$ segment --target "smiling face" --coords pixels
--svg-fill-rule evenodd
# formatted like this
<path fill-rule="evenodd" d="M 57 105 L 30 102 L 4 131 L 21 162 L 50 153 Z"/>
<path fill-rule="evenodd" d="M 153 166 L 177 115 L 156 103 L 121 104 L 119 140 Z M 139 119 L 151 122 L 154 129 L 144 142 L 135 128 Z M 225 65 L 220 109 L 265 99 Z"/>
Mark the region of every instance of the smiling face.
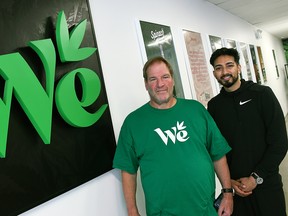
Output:
<path fill-rule="evenodd" d="M 225 89 L 225 90 L 230 92 L 236 90 L 240 87 L 241 83 L 239 77 L 240 72 L 241 70 L 241 66 L 235 62 L 234 57 L 229 55 L 222 55 L 218 57 L 217 57 L 214 62 L 214 72 L 213 70 L 214 75 L 217 80 Z"/>
<path fill-rule="evenodd" d="M 172 107 L 175 103 L 176 99 L 173 96 L 174 80 L 168 68 L 164 62 L 158 61 L 150 65 L 147 70 L 147 80 L 145 80 L 145 86 L 147 91 L 148 91 L 150 98 L 150 105 L 156 108 L 164 109 Z"/>

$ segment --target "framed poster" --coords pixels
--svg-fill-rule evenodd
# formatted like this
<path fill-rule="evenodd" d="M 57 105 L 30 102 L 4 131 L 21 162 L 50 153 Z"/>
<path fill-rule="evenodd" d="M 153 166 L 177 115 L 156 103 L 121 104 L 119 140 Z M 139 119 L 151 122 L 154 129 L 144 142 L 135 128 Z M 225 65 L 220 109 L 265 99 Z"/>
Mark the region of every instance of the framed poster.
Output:
<path fill-rule="evenodd" d="M 210 53 L 212 53 L 218 49 L 223 47 L 223 42 L 221 38 L 217 36 L 209 35 L 208 38 L 209 36 L 209 41 L 211 50 L 212 52 Z"/>
<path fill-rule="evenodd" d="M 249 45 L 249 47 L 252 59 L 254 70 L 255 75 L 256 79 L 256 82 L 259 84 L 261 84 L 261 80 L 259 72 L 259 68 L 257 62 L 257 58 L 255 49 L 254 45 Z"/>
<path fill-rule="evenodd" d="M 282 39 L 283 46 L 285 55 L 286 62 L 288 62 L 288 38 L 284 39 Z"/>
<path fill-rule="evenodd" d="M 249 56 L 247 45 L 247 44 L 243 42 L 239 42 L 240 54 L 240 59 L 243 59 L 241 66 L 242 74 L 244 79 L 250 80 L 252 81 L 253 79 L 251 70 L 251 66 Z M 246 76 L 243 75 L 246 74 Z"/>
<path fill-rule="evenodd" d="M 53 198 L 111 170 L 116 145 L 110 113 L 96 40 L 90 15 L 89 7 L 86 0 L 52 0 L 48 1 L 28 0 L 3 0 L 1 4 L 1 14 L 0 27 L 1 31 L 0 52 L 0 92 L 2 96 L 0 100 L 0 156 L 0 192 L 1 196 L 0 215 L 17 215 Z"/>
<path fill-rule="evenodd" d="M 260 64 L 260 67 L 262 74 L 264 82 L 264 83 L 267 82 L 267 78 L 265 68 L 263 57 L 261 47 L 259 46 L 257 46 L 257 50 Z"/>
<path fill-rule="evenodd" d="M 223 47 L 224 46 L 222 38 L 218 37 L 219 36 L 208 35 L 208 42 L 210 46 L 209 45 L 211 54 L 212 56 L 212 53 L 218 49 Z M 217 83 L 216 87 L 218 92 L 219 92 L 222 86 L 221 84 L 216 81 L 216 78 L 215 81 Z"/>
<path fill-rule="evenodd" d="M 276 73 L 278 79 L 279 77 L 279 72 L 276 58 L 275 51 L 276 50 L 272 50 L 273 57 L 275 65 Z"/>
<path fill-rule="evenodd" d="M 191 73 L 193 79 L 190 79 L 191 87 L 195 89 L 196 95 L 197 100 L 203 104 L 206 108 L 208 102 L 213 96 L 213 92 L 208 68 L 204 49 L 200 33 L 184 30 L 181 32 L 183 32 L 186 48 L 188 59 L 188 63 Z"/>
<path fill-rule="evenodd" d="M 225 39 L 224 44 L 225 42 L 225 47 L 230 48 L 237 49 L 237 45 L 235 40 L 229 39 Z"/>
<path fill-rule="evenodd" d="M 147 59 L 145 58 L 143 59 L 144 63 L 148 59 L 153 58 L 151 57 L 161 56 L 167 60 L 171 64 L 174 74 L 175 85 L 174 92 L 175 97 L 184 98 L 184 93 L 180 74 L 175 50 L 174 45 L 173 39 L 170 27 L 168 26 L 153 23 L 144 21 L 139 21 L 140 25 L 141 35 L 142 33 L 141 41 L 143 41 L 146 55 Z"/>

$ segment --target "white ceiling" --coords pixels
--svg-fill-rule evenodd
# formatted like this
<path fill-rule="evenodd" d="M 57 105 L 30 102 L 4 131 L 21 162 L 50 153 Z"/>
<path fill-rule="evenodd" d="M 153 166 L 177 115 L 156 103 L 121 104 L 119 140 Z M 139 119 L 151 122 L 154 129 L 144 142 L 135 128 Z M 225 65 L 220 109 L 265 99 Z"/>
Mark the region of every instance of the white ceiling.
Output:
<path fill-rule="evenodd" d="M 241 18 L 261 29 L 272 34 L 277 37 L 284 39 L 284 38 L 288 38 L 288 0 L 205 0 L 223 9 L 228 12 Z"/>

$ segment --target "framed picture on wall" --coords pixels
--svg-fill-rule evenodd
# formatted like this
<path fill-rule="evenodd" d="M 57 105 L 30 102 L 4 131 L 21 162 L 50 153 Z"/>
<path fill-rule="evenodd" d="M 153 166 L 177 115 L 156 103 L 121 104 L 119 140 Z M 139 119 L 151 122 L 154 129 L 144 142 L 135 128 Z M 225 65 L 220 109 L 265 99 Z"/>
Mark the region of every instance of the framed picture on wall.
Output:
<path fill-rule="evenodd" d="M 208 36 L 208 42 L 210 50 L 210 55 L 215 51 L 218 49 L 223 47 L 224 45 L 222 38 L 217 36 L 209 35 Z M 221 84 L 216 81 L 214 82 L 217 82 L 216 89 L 217 87 L 217 92 L 219 92 L 222 86 Z"/>
<path fill-rule="evenodd" d="M 225 39 L 224 42 L 224 46 L 228 48 L 232 48 L 237 49 L 237 45 L 235 40 L 229 39 Z"/>
<path fill-rule="evenodd" d="M 184 98 L 184 93 L 181 79 L 178 64 L 177 58 L 174 45 L 171 29 L 169 26 L 148 22 L 140 20 L 137 27 L 141 35 L 138 34 L 140 38 L 140 47 L 145 50 L 141 52 L 146 54 L 143 56 L 143 62 L 146 62 L 146 60 L 157 56 L 161 56 L 167 60 L 171 65 L 173 69 L 174 75 L 175 84 L 174 93 L 175 97 Z"/>
<path fill-rule="evenodd" d="M 257 50 L 260 64 L 260 68 L 262 73 L 262 75 L 264 82 L 267 82 L 267 78 L 265 68 L 263 57 L 261 47 L 259 46 L 257 46 Z"/>
<path fill-rule="evenodd" d="M 184 38 L 187 54 L 187 60 L 186 64 L 190 73 L 187 74 L 190 79 L 190 83 L 191 89 L 195 90 L 196 98 L 200 102 L 206 107 L 209 100 L 214 96 L 212 87 L 211 83 L 211 79 L 210 75 L 213 71 L 209 72 L 206 59 L 205 52 L 201 36 L 201 34 L 196 32 L 186 30 L 182 30 Z"/>
<path fill-rule="evenodd" d="M 276 50 L 272 50 L 273 57 L 275 65 L 276 73 L 277 78 L 279 78 L 279 72 L 276 58 L 275 51 Z"/>
<path fill-rule="evenodd" d="M 223 47 L 224 46 L 222 38 L 217 36 L 209 35 L 208 36 L 209 42 L 211 50 L 211 54 L 218 49 Z"/>
<path fill-rule="evenodd" d="M 288 62 L 288 38 L 284 39 L 282 39 L 283 46 L 285 55 L 286 62 Z"/>
<path fill-rule="evenodd" d="M 259 71 L 259 67 L 257 61 L 257 57 L 255 49 L 255 46 L 250 44 L 249 47 L 250 51 L 253 64 L 255 76 L 256 78 L 256 82 L 259 84 L 261 84 L 261 79 Z"/>
<path fill-rule="evenodd" d="M 242 75 L 244 79 L 250 80 L 252 81 L 253 79 L 251 70 L 252 70 L 251 64 L 252 60 L 250 60 L 250 56 L 251 56 L 250 52 L 248 52 L 248 46 L 247 44 L 243 42 L 239 42 L 240 60 L 242 59 L 241 65 Z"/>

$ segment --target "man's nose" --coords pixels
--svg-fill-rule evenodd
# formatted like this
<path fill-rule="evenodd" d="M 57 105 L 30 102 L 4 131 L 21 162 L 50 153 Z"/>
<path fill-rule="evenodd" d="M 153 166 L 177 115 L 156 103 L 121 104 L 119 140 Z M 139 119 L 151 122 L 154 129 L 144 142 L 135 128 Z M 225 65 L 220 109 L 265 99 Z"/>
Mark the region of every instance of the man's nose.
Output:
<path fill-rule="evenodd" d="M 227 74 L 229 72 L 228 68 L 224 66 L 222 69 L 222 74 Z"/>
<path fill-rule="evenodd" d="M 157 82 L 157 86 L 160 87 L 164 85 L 164 81 L 162 79 L 158 79 Z"/>

